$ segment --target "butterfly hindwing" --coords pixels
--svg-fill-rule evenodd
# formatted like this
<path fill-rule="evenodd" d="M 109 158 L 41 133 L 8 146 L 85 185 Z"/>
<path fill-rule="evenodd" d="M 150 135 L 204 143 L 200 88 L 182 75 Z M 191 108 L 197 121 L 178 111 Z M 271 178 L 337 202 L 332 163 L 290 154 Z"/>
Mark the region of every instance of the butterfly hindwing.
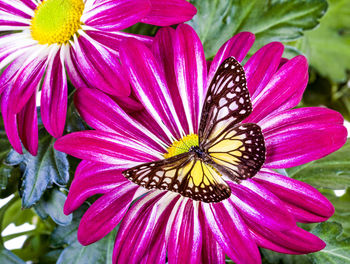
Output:
<path fill-rule="evenodd" d="M 217 169 L 233 180 L 237 181 L 253 177 L 260 169 L 264 163 L 265 159 L 265 147 L 264 138 L 261 129 L 258 125 L 250 123 L 245 123 L 243 124 L 239 124 L 227 130 L 208 147 L 207 152 L 210 156 L 217 166 Z"/>
<path fill-rule="evenodd" d="M 230 57 L 221 64 L 214 76 L 208 89 L 202 112 L 199 130 L 200 145 L 208 144 L 226 129 L 240 122 L 244 119 L 251 113 L 252 109 L 251 101 L 247 87 L 244 69 L 237 60 L 232 57 Z"/>
<path fill-rule="evenodd" d="M 205 163 L 191 152 L 187 152 L 170 158 L 154 162 L 146 163 L 127 170 L 123 172 L 124 176 L 135 183 L 147 189 L 156 189 L 172 191 L 195 200 L 206 202 L 218 202 L 229 197 L 231 193 L 229 186 L 223 181 L 217 171 L 211 166 Z"/>

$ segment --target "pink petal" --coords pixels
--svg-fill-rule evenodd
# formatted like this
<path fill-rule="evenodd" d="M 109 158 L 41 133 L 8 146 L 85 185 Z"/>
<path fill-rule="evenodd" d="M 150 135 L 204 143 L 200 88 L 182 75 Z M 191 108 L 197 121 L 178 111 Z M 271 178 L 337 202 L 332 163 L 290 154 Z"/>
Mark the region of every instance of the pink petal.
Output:
<path fill-rule="evenodd" d="M 181 196 L 177 194 L 167 192 L 158 202 L 157 205 L 158 214 L 157 212 L 156 224 L 153 230 L 152 235 L 150 239 L 149 244 L 142 260 L 140 263 L 145 264 L 161 264 L 165 263 L 166 257 L 166 241 L 167 243 L 166 232 L 167 228 L 171 223 L 171 215 L 173 210 L 177 210 L 176 204 L 178 200 Z"/>
<path fill-rule="evenodd" d="M 146 45 L 150 47 L 153 41 L 153 38 L 149 36 L 138 35 L 119 31 L 111 33 L 112 32 L 95 31 L 93 30 L 89 30 L 85 32 L 93 39 L 97 41 L 103 45 L 112 49 L 119 53 L 119 47 L 122 41 L 125 39 L 131 38 L 136 39 L 142 42 Z"/>
<path fill-rule="evenodd" d="M 195 31 L 189 25 L 179 25 L 176 31 L 174 48 L 175 66 L 175 70 L 178 88 L 181 97 L 191 133 L 197 133 L 202 105 L 204 101 L 207 73 L 206 64 L 203 47 L 199 38 Z"/>
<path fill-rule="evenodd" d="M 295 109 L 274 114 L 259 122 L 263 130 L 267 152 L 266 156 L 265 167 L 272 168 L 286 168 L 303 164 L 323 157 L 335 151 L 345 144 L 347 136 L 347 131 L 343 125 L 343 119 L 341 115 L 335 111 L 323 108 L 314 107 L 310 108 L 303 108 Z"/>
<path fill-rule="evenodd" d="M 210 228 L 214 236 L 221 247 L 228 257 L 238 264 L 256 264 L 261 263 L 261 260 L 258 248 L 252 238 L 244 222 L 233 206 L 228 200 L 223 200 L 225 201 L 215 204 L 208 204 L 202 203 L 201 206 L 206 219 L 206 222 Z"/>
<path fill-rule="evenodd" d="M 161 147 L 148 136 L 157 137 L 147 132 L 146 129 L 134 120 L 108 96 L 102 92 L 96 89 L 81 88 L 76 91 L 74 99 L 75 104 L 79 112 L 85 121 L 92 127 L 96 129 L 113 133 L 117 133 L 136 140 L 142 140 L 147 145 L 159 151 L 165 151 Z M 94 104 L 94 108 L 90 106 Z"/>
<path fill-rule="evenodd" d="M 202 234 L 198 216 L 198 210 L 197 203 L 189 199 L 185 199 L 180 206 L 176 213 L 174 221 L 171 228 L 171 231 L 168 242 L 168 256 L 169 264 L 176 263 L 198 263 L 201 258 Z"/>
<path fill-rule="evenodd" d="M 142 43 L 132 39 L 129 39 L 124 41 L 121 47 L 120 54 L 122 63 L 128 73 L 132 85 L 139 101 L 143 103 L 145 108 L 162 129 L 170 135 L 179 138 L 181 127 L 172 101 L 171 100 L 171 96 L 167 86 L 165 77 L 151 51 L 144 45 Z M 128 51 L 133 50 L 133 53 Z"/>
<path fill-rule="evenodd" d="M 64 130 L 67 110 L 67 83 L 66 74 L 63 62 L 63 54 L 61 54 L 62 50 L 59 52 L 49 61 L 44 80 L 42 87 L 41 100 L 41 115 L 43 123 L 48 132 L 53 136 L 57 138 L 61 136 Z"/>
<path fill-rule="evenodd" d="M 160 193 L 158 191 L 154 192 L 151 192 L 137 201 L 130 209 L 125 216 L 118 231 L 113 254 L 113 263 L 147 263 L 147 259 L 153 263 L 160 263 L 159 259 L 162 259 L 165 263 L 165 250 L 164 235 L 165 227 L 162 231 L 158 227 L 164 220 L 164 214 L 159 207 L 158 202 L 164 196 L 164 192 Z M 150 260 L 147 255 L 155 249 L 158 257 Z M 153 248 L 155 240 L 163 242 L 161 248 Z"/>
<path fill-rule="evenodd" d="M 85 246 L 97 241 L 105 236 L 114 228 L 115 228 L 124 216 L 128 209 L 133 199 L 134 195 L 136 191 L 139 187 L 133 184 L 125 183 L 118 188 L 104 195 L 93 203 L 85 213 L 82 218 L 79 225 L 78 232 L 78 239 L 81 244 Z"/>
<path fill-rule="evenodd" d="M 73 47 L 72 58 L 77 63 L 77 67 L 80 74 L 90 86 L 101 90 L 107 93 L 118 96 L 130 96 L 130 86 L 124 71 L 120 64 L 116 54 L 113 53 L 107 48 L 85 35 L 86 36 L 81 36 L 75 41 L 75 45 Z"/>
<path fill-rule="evenodd" d="M 276 173 L 270 170 L 262 170 L 252 179 L 256 182 L 273 193 L 284 202 L 285 206 L 288 208 L 290 213 L 294 215 L 297 222 L 320 222 L 326 220 L 334 214 L 334 207 L 318 190 L 307 184 Z"/>
<path fill-rule="evenodd" d="M 103 31 L 118 31 L 124 29 L 133 25 L 141 21 L 151 10 L 151 3 L 147 0 L 120 0 L 116 1 L 104 1 L 100 3 L 94 5 L 94 7 L 83 15 L 82 19 L 86 25 Z"/>
<path fill-rule="evenodd" d="M 36 93 L 34 93 L 18 115 L 17 116 L 18 127 L 19 135 L 24 146 L 33 156 L 37 155 L 38 147 L 38 123 L 37 118 L 36 97 Z"/>
<path fill-rule="evenodd" d="M 277 231 L 273 231 L 259 225 L 253 224 L 249 224 L 249 226 L 252 236 L 255 240 L 259 246 L 275 251 L 282 253 L 289 254 L 305 254 L 319 251 L 323 249 L 326 245 L 323 241 L 316 236 L 298 227 L 296 227 L 293 229 L 281 232 Z"/>
<path fill-rule="evenodd" d="M 209 226 L 206 222 L 204 214 L 203 215 L 203 210 L 200 210 L 199 213 L 202 231 L 202 263 L 211 264 L 224 264 L 225 262 L 225 255 L 222 249 L 219 244 L 216 240 Z"/>
<path fill-rule="evenodd" d="M 284 48 L 283 44 L 278 42 L 273 42 L 266 45 L 257 51 L 247 62 L 244 66 L 247 82 L 247 86 L 249 90 L 252 99 L 254 99 L 268 83 L 273 75 L 276 71 L 279 65 L 282 55 Z"/>
<path fill-rule="evenodd" d="M 131 139 L 107 132 L 99 131 L 81 131 L 79 132 L 72 133 L 58 139 L 55 143 L 55 149 L 66 153 L 81 159 L 111 164 L 119 165 L 123 167 L 127 165 L 131 165 L 135 166 L 136 164 L 141 162 L 143 163 L 157 160 L 154 151 L 141 143 L 138 143 Z"/>
<path fill-rule="evenodd" d="M 162 69 L 164 70 L 165 76 L 174 105 L 179 117 L 181 124 L 185 131 L 185 134 L 189 134 L 189 130 L 186 117 L 182 103 L 182 101 L 179 90 L 177 85 L 175 72 L 174 65 L 174 49 L 170 48 L 173 44 L 175 40 L 175 29 L 169 27 L 159 29 L 156 35 L 152 46 L 152 50 Z"/>
<path fill-rule="evenodd" d="M 293 108 L 299 104 L 308 81 L 308 64 L 306 58 L 303 56 L 297 56 L 286 63 L 274 74 L 267 85 L 262 89 L 260 93 L 255 95 L 252 101 L 253 105 L 253 111 L 249 117 L 247 118 L 245 122 L 251 122 L 256 123 L 270 114 L 281 111 Z"/>
<path fill-rule="evenodd" d="M 145 23 L 160 26 L 167 26 L 180 23 L 185 22 L 189 20 L 196 14 L 197 10 L 194 6 L 185 0 L 150 0 L 151 4 L 151 12 L 147 16 L 142 19 L 142 22 Z"/>
<path fill-rule="evenodd" d="M 256 183 L 250 180 L 246 180 L 239 184 L 228 182 L 231 189 L 232 194 L 229 200 L 241 214 L 244 219 L 249 219 L 249 220 L 267 227 L 274 230 L 287 230 L 296 226 L 296 222 L 285 206 L 284 203 L 268 190 Z"/>
<path fill-rule="evenodd" d="M 70 188 L 64 207 L 64 213 L 67 215 L 71 213 L 79 207 L 88 198 L 96 194 L 102 194 L 106 193 L 129 181 L 120 173 L 124 170 L 112 165 L 106 164 L 96 163 L 83 160 L 79 165 L 76 170 L 75 175 Z"/>
<path fill-rule="evenodd" d="M 216 55 L 211 63 L 209 71 L 208 80 L 209 85 L 214 75 L 218 68 L 225 59 L 232 56 L 240 62 L 244 59 L 254 42 L 255 38 L 254 34 L 247 32 L 242 32 L 237 34 L 230 39 L 222 46 L 220 48 Z"/>
<path fill-rule="evenodd" d="M 8 104 L 9 110 L 13 113 L 17 113 L 21 111 L 21 110 L 31 97 L 37 88 L 41 80 L 45 70 L 46 66 L 46 57 L 40 56 L 42 57 L 37 57 L 31 60 L 18 69 L 17 73 L 13 80 L 13 84 L 10 92 Z"/>
<path fill-rule="evenodd" d="M 14 114 L 9 111 L 8 107 L 9 95 L 10 89 L 8 89 L 2 94 L 1 99 L 1 113 L 3 118 L 4 126 L 8 139 L 12 146 L 18 153 L 23 154 L 22 146 L 18 132 L 17 125 L 17 114 Z"/>
<path fill-rule="evenodd" d="M 16 1 L 15 3 L 11 3 L 11 1 L 6 0 L 4 1 L 0 1 L 0 11 L 4 11 L 6 14 L 10 14 L 23 18 L 30 19 L 31 17 L 28 13 L 34 12 L 33 11 L 29 9 L 35 9 L 35 6 L 31 5 L 31 8 L 29 8 L 22 2 L 26 2 L 26 5 L 29 1 L 28 0 L 22 1 Z M 25 11 L 25 12 L 23 11 L 24 9 Z"/>

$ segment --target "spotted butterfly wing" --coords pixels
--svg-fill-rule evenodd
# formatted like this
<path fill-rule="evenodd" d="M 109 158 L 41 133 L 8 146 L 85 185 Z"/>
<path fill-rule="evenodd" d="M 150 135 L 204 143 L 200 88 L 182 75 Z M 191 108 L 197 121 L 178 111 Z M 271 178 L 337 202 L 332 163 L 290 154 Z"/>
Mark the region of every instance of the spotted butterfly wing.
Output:
<path fill-rule="evenodd" d="M 202 112 L 199 131 L 200 146 L 204 146 L 217 138 L 227 129 L 240 122 L 247 117 L 248 117 L 252 110 L 252 105 L 247 87 L 244 69 L 233 57 L 230 57 L 221 64 L 215 74 L 208 89 Z"/>
<path fill-rule="evenodd" d="M 252 177 L 259 171 L 265 160 L 265 148 L 264 139 L 260 127 L 255 124 L 238 124 L 247 117 L 248 117 L 252 110 L 251 100 L 248 92 L 244 70 L 240 63 L 231 57 L 223 62 L 219 67 L 209 87 L 203 108 L 199 131 L 199 145 L 212 159 L 216 163 L 212 164 L 224 175 L 235 181 Z"/>
<path fill-rule="evenodd" d="M 124 176 L 135 183 L 147 189 L 154 189 L 167 190 L 179 193 L 184 196 L 192 199 L 209 203 L 212 202 L 217 202 L 226 199 L 230 196 L 231 192 L 230 188 L 222 179 L 216 170 L 212 166 L 205 163 L 192 152 L 188 152 L 167 159 L 143 164 L 130 169 L 123 172 Z"/>

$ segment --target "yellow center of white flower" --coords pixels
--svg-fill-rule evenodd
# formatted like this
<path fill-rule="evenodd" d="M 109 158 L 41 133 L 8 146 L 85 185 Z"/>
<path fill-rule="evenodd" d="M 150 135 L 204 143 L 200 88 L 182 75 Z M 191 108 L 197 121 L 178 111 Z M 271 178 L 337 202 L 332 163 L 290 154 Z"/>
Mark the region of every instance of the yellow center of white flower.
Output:
<path fill-rule="evenodd" d="M 37 8 L 31 22 L 31 36 L 41 44 L 63 44 L 69 41 L 72 37 L 81 27 L 81 23 L 80 19 L 83 13 L 84 7 L 83 0 L 44 0 Z"/>
<path fill-rule="evenodd" d="M 180 154 L 185 153 L 189 151 L 191 147 L 198 146 L 199 146 L 198 134 L 190 134 L 177 141 L 174 141 L 171 146 L 167 149 L 167 153 L 164 154 L 164 158 L 169 158 Z"/>

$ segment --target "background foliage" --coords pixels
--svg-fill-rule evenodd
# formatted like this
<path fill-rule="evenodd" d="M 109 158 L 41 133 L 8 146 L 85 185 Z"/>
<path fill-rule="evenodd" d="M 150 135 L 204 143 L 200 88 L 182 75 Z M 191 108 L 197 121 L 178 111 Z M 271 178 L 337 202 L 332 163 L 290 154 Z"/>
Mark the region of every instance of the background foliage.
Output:
<path fill-rule="evenodd" d="M 198 14 L 188 23 L 194 27 L 203 42 L 207 58 L 212 58 L 220 46 L 234 34 L 243 31 L 249 31 L 256 34 L 256 41 L 251 52 L 255 51 L 267 43 L 273 41 L 282 41 L 286 46 L 284 57 L 289 58 L 298 54 L 306 55 L 310 64 L 310 81 L 302 102 L 304 106 L 312 106 L 324 105 L 339 111 L 350 121 L 350 0 L 310 0 L 190 0 L 198 8 Z M 20 155 L 12 150 L 0 119 L 0 198 L 9 198 L 8 202 L 0 209 L 0 232 L 11 224 L 18 226 L 27 223 L 34 225 L 36 229 L 15 234 L 0 236 L 0 264 L 24 263 L 29 260 L 35 263 L 112 263 L 111 257 L 116 230 L 95 244 L 83 248 L 75 238 L 80 218 L 88 206 L 88 202 L 72 215 L 66 216 L 61 212 L 78 160 L 53 149 L 54 140 L 44 129 L 40 130 L 40 140 L 38 156 L 34 157 L 27 153 Z M 350 141 L 341 150 L 323 159 L 284 171 L 287 175 L 315 186 L 331 200 L 336 210 L 334 216 L 325 223 L 301 226 L 320 237 L 327 243 L 327 247 L 320 252 L 303 256 L 285 255 L 262 249 L 263 262 L 267 264 L 350 263 Z M 72 103 L 69 104 L 66 132 L 85 129 L 84 123 L 79 117 Z M 129 32 L 148 35 L 154 35 L 158 27 L 141 24 L 128 28 Z M 10 251 L 4 247 L 4 242 L 26 234 L 26 240 L 22 248 Z M 333 190 L 342 190 L 347 191 L 341 196 L 336 196 Z M 70 93 L 75 89 L 71 86 Z"/>

